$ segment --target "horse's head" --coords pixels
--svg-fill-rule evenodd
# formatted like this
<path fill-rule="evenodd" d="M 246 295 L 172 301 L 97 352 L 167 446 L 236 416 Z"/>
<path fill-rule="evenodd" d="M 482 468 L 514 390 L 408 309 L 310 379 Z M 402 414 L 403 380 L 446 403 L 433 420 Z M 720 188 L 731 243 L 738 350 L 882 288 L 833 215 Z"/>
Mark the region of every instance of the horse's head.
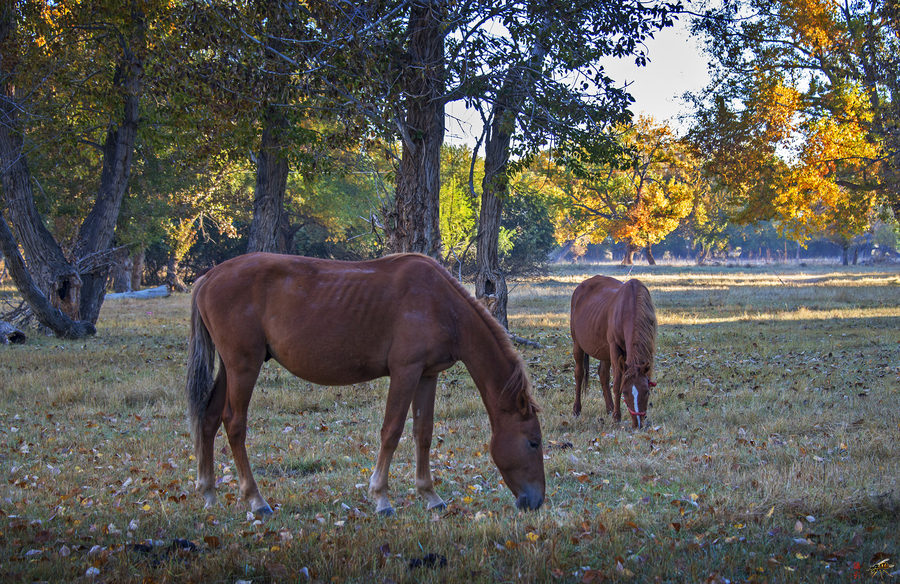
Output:
<path fill-rule="evenodd" d="M 633 428 L 643 428 L 648 409 L 650 388 L 656 385 L 650 379 L 651 365 L 646 364 L 642 365 L 628 365 L 621 383 L 622 395 L 632 419 Z"/>
<path fill-rule="evenodd" d="M 545 480 L 543 460 L 542 437 L 539 421 L 537 416 L 538 408 L 527 393 L 523 391 L 519 397 L 517 411 L 503 411 L 495 418 L 490 447 L 492 457 L 505 482 L 515 496 L 517 508 L 525 510 L 537 509 L 542 505 L 545 494 Z"/>

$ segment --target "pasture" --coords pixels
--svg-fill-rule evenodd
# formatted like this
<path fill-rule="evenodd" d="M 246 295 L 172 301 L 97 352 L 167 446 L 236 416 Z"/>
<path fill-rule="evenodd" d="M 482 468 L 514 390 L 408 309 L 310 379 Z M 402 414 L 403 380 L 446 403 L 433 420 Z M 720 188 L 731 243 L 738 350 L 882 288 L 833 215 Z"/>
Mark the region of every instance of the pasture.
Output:
<path fill-rule="evenodd" d="M 595 376 L 580 418 L 573 417 L 574 377 L 568 326 L 569 298 L 577 283 L 597 272 L 623 279 L 628 271 L 615 265 L 555 266 L 549 276 L 511 285 L 509 309 L 511 330 L 544 348 L 521 348 L 541 412 L 548 500 L 537 512 L 518 512 L 488 453 L 489 423 L 476 388 L 460 363 L 442 375 L 438 385 L 432 464 L 437 490 L 450 504 L 446 511 L 427 511 L 415 494 L 411 421 L 390 470 L 394 517 L 379 517 L 365 494 L 376 455 L 387 381 L 327 389 L 295 379 L 271 360 L 264 366 L 251 406 L 247 445 L 256 478 L 276 513 L 268 518 L 254 517 L 239 499 L 233 461 L 221 431 L 215 446 L 219 507 L 206 510 L 193 485 L 196 474 L 183 394 L 190 297 L 106 301 L 95 338 L 67 342 L 30 332 L 28 344 L 0 348 L 0 581 L 195 582 L 843 582 L 896 579 L 900 561 L 900 270 L 895 266 L 637 266 L 631 273 L 650 287 L 660 324 L 654 388 L 645 431 L 632 431 L 630 420 L 615 424 L 606 414 Z"/>

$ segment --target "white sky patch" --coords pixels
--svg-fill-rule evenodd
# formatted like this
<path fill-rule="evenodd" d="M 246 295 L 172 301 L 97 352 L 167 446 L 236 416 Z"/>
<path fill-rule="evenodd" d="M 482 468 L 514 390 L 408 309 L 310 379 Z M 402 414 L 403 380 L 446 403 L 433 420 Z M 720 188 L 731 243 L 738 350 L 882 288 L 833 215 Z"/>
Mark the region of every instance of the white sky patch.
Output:
<path fill-rule="evenodd" d="M 697 40 L 690 37 L 686 21 L 680 20 L 672 27 L 656 33 L 655 38 L 648 41 L 645 49 L 650 59 L 646 67 L 637 67 L 632 57 L 621 59 L 610 58 L 602 62 L 606 74 L 617 82 L 618 86 L 625 86 L 635 99 L 631 109 L 637 115 L 644 114 L 652 117 L 658 122 L 669 121 L 677 132 L 682 133 L 687 127 L 676 118 L 688 113 L 687 106 L 680 98 L 684 93 L 701 91 L 709 81 L 706 58 Z M 473 109 L 466 110 L 463 100 L 448 104 L 445 143 L 452 145 L 467 145 L 473 147 L 482 129 L 482 122 L 477 112 Z"/>

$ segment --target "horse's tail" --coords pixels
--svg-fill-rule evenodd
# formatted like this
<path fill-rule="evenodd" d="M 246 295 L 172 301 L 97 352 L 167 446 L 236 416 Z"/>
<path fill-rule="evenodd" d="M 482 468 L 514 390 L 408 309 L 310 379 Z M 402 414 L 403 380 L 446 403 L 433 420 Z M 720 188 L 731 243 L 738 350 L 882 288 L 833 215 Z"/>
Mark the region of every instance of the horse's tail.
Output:
<path fill-rule="evenodd" d="M 582 390 L 585 395 L 587 394 L 590 384 L 591 375 L 590 372 L 590 355 L 585 351 L 583 356 L 582 363 L 583 367 L 582 380 Z"/>
<path fill-rule="evenodd" d="M 215 379 L 213 375 L 216 353 L 216 349 L 208 330 L 200 315 L 197 304 L 197 292 L 200 286 L 195 284 L 191 302 L 191 315 L 186 378 L 186 393 L 188 404 L 189 426 L 195 445 L 198 449 L 201 435 L 200 428 L 201 421 L 209 403 Z"/>

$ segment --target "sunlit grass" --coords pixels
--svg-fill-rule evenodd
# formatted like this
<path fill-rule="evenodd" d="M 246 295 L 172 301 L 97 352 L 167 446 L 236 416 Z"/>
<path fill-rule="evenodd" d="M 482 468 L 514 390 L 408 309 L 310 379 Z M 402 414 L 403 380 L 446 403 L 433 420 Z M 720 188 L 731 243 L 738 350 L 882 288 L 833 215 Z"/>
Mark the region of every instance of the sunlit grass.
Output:
<path fill-rule="evenodd" d="M 390 471 L 395 518 L 377 518 L 366 496 L 387 394 L 387 380 L 336 389 L 300 382 L 271 360 L 264 368 L 251 404 L 248 448 L 260 487 L 277 512 L 261 522 L 238 499 L 236 473 L 223 436 L 215 444 L 220 507 L 205 511 L 192 486 L 196 471 L 182 396 L 187 330 L 188 296 L 106 302 L 95 338 L 65 342 L 30 331 L 28 345 L 0 347 L 0 517 L 0 571 L 6 580 L 190 581 L 451 582 L 461 581 L 810 582 L 853 580 L 857 561 L 864 568 L 876 553 L 898 554 L 900 391 L 900 278 L 897 270 L 870 268 L 835 269 L 835 265 L 633 268 L 653 293 L 661 329 L 648 431 L 636 432 L 606 416 L 595 377 L 581 418 L 571 416 L 574 380 L 568 322 L 570 294 L 579 281 L 599 272 L 625 279 L 629 269 L 611 265 L 556 267 L 548 277 L 511 284 L 510 329 L 543 345 L 542 349 L 521 348 L 542 408 L 548 500 L 540 512 L 518 513 L 488 454 L 489 426 L 476 389 L 461 363 L 443 374 L 438 386 L 432 465 L 439 492 L 452 503 L 446 513 L 427 512 L 414 492 L 414 458 L 409 424 Z"/>

